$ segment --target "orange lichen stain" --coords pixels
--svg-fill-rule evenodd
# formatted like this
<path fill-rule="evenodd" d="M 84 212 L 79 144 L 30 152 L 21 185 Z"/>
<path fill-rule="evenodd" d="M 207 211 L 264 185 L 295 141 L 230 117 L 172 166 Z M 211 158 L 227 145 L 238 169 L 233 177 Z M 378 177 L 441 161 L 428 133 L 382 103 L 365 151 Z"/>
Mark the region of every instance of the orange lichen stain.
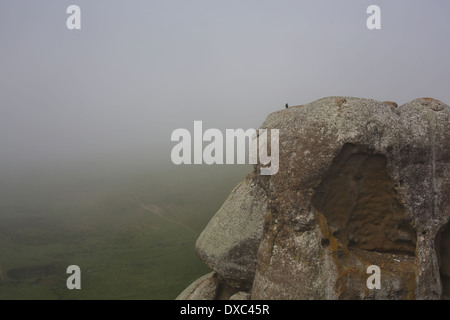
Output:
<path fill-rule="evenodd" d="M 344 98 L 335 98 L 335 100 L 336 104 L 340 107 L 344 106 L 344 107 L 348 106 L 347 104 L 347 100 Z"/>
<path fill-rule="evenodd" d="M 316 211 L 317 217 L 317 222 L 321 232 L 323 236 L 327 239 L 329 244 L 327 248 L 334 262 L 337 267 L 338 277 L 337 275 L 336 290 L 339 297 L 342 297 L 345 293 L 347 289 L 345 283 L 346 277 L 351 276 L 357 274 L 357 270 L 353 268 L 347 268 L 343 267 L 342 260 L 346 260 L 349 256 L 349 252 L 347 248 L 341 244 L 339 242 L 336 237 L 333 236 L 329 228 L 326 218 L 320 213 Z"/>
<path fill-rule="evenodd" d="M 395 102 L 391 101 L 384 101 L 383 104 L 386 104 L 392 106 L 392 107 L 397 108 L 398 106 L 399 105 Z"/>
<path fill-rule="evenodd" d="M 339 244 L 337 239 L 332 235 L 325 217 L 320 213 L 317 213 L 317 220 L 320 230 L 323 235 L 329 242 L 328 249 L 331 253 L 335 253 L 338 252 L 339 248 Z"/>
<path fill-rule="evenodd" d="M 365 285 L 367 278 L 366 270 L 369 265 L 378 265 L 384 274 L 388 274 L 393 277 L 402 277 L 404 280 L 404 289 L 409 294 L 403 298 L 408 299 L 415 299 L 416 277 L 416 266 L 414 262 L 414 257 L 407 255 L 400 257 L 391 253 L 382 253 L 355 248 L 350 250 L 335 237 L 332 234 L 326 219 L 324 215 L 316 211 L 317 223 L 324 238 L 328 240 L 326 249 L 330 254 L 337 268 L 336 291 L 340 299 L 345 299 L 353 296 L 348 285 L 349 278 L 354 282 L 358 282 L 362 283 L 364 295 L 366 297 L 370 294 L 370 290 Z M 404 261 L 397 262 L 395 258 L 400 258 Z M 361 264 L 355 264 L 356 259 Z"/>

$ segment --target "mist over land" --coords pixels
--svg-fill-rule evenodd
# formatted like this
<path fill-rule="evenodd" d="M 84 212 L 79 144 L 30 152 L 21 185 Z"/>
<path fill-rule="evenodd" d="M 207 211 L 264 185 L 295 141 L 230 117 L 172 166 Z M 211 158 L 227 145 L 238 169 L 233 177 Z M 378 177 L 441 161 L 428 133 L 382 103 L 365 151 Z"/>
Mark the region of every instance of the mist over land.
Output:
<path fill-rule="evenodd" d="M 194 244 L 198 235 L 240 178 L 250 170 L 249 166 L 195 167 L 178 167 L 160 163 L 156 166 L 116 165 L 102 161 L 69 166 L 42 168 L 15 176 L 4 177 L 1 184 L 0 209 L 0 299 L 173 299 L 191 281 L 208 270 L 195 255 Z M 72 264 L 80 266 L 82 273 L 82 290 L 69 291 L 65 286 L 65 269 Z"/>

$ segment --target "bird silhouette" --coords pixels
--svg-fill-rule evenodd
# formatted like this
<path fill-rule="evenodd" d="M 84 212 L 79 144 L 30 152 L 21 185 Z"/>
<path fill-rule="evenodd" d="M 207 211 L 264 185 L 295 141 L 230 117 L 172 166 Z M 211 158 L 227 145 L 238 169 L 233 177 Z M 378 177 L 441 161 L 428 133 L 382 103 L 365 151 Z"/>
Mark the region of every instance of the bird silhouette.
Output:
<path fill-rule="evenodd" d="M 288 106 L 289 108 L 288 103 L 286 103 L 285 107 L 287 110 Z"/>

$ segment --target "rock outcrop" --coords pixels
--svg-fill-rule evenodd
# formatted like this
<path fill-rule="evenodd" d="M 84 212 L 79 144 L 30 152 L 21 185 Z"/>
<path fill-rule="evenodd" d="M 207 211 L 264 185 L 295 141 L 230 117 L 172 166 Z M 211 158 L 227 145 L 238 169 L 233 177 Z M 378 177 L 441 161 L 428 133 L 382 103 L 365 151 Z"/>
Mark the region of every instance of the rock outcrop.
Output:
<path fill-rule="evenodd" d="M 438 299 L 450 297 L 450 224 L 450 107 L 437 100 L 429 98 L 416 99 L 397 108 L 397 103 L 347 97 L 328 97 L 300 106 L 292 107 L 270 114 L 260 129 L 279 129 L 279 172 L 272 176 L 259 175 L 260 164 L 236 187 L 198 239 L 196 246 L 199 255 L 219 276 L 216 288 L 226 286 L 230 294 L 221 297 L 228 298 L 239 291 L 239 298 L 250 294 L 250 299 Z M 368 276 L 367 267 L 377 265 L 381 271 L 381 289 L 369 289 L 366 283 Z"/>
<path fill-rule="evenodd" d="M 266 198 L 264 190 L 258 186 L 254 173 L 250 173 L 232 192 L 201 234 L 198 239 L 196 245 L 197 253 L 202 260 L 211 268 L 222 276 L 228 284 L 238 289 L 247 290 L 251 289 L 255 275 L 257 251 L 260 244 L 263 227 L 263 221 L 266 210 Z"/>
<path fill-rule="evenodd" d="M 218 276 L 216 272 L 212 272 L 205 275 L 196 280 L 179 295 L 175 300 L 212 300 L 216 299 L 216 293 L 219 285 Z"/>

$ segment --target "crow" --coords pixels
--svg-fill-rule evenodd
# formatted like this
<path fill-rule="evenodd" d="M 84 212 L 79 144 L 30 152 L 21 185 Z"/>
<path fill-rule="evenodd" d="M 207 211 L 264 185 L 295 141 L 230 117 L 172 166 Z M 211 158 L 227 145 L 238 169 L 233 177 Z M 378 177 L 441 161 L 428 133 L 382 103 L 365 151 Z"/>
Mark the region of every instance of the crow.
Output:
<path fill-rule="evenodd" d="M 288 103 L 286 103 L 285 107 L 287 110 L 288 106 L 289 108 Z"/>

